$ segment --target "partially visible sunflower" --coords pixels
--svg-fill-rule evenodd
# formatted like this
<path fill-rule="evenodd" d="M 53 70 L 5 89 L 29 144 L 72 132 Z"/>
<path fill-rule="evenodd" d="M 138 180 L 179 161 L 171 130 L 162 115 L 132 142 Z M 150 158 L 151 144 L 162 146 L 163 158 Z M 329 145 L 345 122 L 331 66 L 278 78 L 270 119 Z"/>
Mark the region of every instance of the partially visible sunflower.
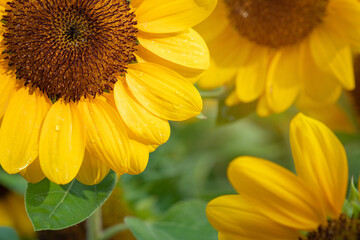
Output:
<path fill-rule="evenodd" d="M 284 111 L 294 103 L 298 97 L 307 98 L 318 103 L 327 104 L 335 102 L 340 96 L 342 89 L 351 90 L 355 88 L 352 63 L 352 51 L 360 51 L 360 2 L 356 0 L 282 0 L 276 1 L 256 0 L 220 0 L 215 10 L 210 17 L 196 28 L 208 43 L 211 56 L 211 67 L 199 81 L 199 87 L 206 89 L 211 89 L 225 85 L 234 90 L 230 93 L 226 102 L 230 105 L 258 100 L 257 107 L 258 115 L 263 116 Z"/>
<path fill-rule="evenodd" d="M 210 222 L 219 232 L 219 240 L 225 240 L 246 239 L 250 240 L 278 240 L 283 239 L 289 240 L 306 239 L 300 234 L 307 230 L 307 239 L 353 239 L 360 234 L 359 221 L 355 219 L 351 220 L 341 213 L 346 196 L 348 180 L 348 165 L 345 151 L 342 145 L 333 133 L 324 124 L 299 113 L 291 122 L 290 131 L 290 138 L 297 175 L 284 168 L 263 159 L 252 157 L 240 157 L 232 161 L 228 169 L 228 176 L 231 183 L 239 194 L 222 196 L 211 201 L 207 208 L 207 215 Z M 332 231 L 331 238 L 310 238 L 321 234 L 327 234 Z"/>
<path fill-rule="evenodd" d="M 167 141 L 170 131 L 168 120 L 181 121 L 198 115 L 202 107 L 201 97 L 191 81 L 209 67 L 209 52 L 203 39 L 191 27 L 205 19 L 215 7 L 217 0 L 131 0 L 71 0 L 67 1 L 51 0 L 0 0 L 0 7 L 3 25 L 0 29 L 2 33 L 0 47 L 2 52 L 0 70 L 0 117 L 2 121 L 0 131 L 0 164 L 9 174 L 20 173 L 30 182 L 38 182 L 45 177 L 58 184 L 66 184 L 75 178 L 85 184 L 95 184 L 101 181 L 111 169 L 120 174 L 138 174 L 145 169 L 150 151 Z"/>

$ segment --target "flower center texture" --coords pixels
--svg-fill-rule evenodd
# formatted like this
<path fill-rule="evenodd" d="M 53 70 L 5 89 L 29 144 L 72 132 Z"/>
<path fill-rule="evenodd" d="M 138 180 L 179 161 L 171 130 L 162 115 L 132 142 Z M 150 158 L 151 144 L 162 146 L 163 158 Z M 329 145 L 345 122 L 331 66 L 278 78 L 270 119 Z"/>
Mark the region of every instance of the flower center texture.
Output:
<path fill-rule="evenodd" d="M 253 42 L 270 47 L 277 48 L 284 46 L 295 44 L 307 37 L 312 30 L 321 22 L 325 15 L 327 6 L 329 0 L 224 0 L 228 8 L 230 18 L 237 30 L 242 36 Z"/>
<path fill-rule="evenodd" d="M 322 226 L 318 227 L 317 231 L 311 232 L 308 233 L 306 238 L 300 238 L 300 240 L 356 240 L 360 239 L 360 218 L 349 218 L 345 215 L 341 215 L 339 219 L 335 220 L 328 220 L 328 225 L 325 227 Z"/>
<path fill-rule="evenodd" d="M 15 71 L 17 78 L 22 79 L 26 85 L 37 87 L 52 100 L 62 98 L 66 101 L 77 101 L 84 97 L 95 96 L 111 89 L 116 81 L 116 76 L 124 75 L 129 63 L 136 61 L 134 54 L 137 44 L 135 15 L 130 9 L 128 0 L 14 0 L 8 3 L 9 7 L 3 19 L 5 30 L 4 36 L 5 52 L 9 67 Z"/>

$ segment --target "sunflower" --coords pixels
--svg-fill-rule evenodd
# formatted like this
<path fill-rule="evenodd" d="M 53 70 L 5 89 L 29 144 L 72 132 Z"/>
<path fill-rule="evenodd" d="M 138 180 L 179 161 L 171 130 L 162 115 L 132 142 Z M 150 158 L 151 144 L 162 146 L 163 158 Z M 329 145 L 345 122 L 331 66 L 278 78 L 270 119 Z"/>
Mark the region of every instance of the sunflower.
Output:
<path fill-rule="evenodd" d="M 196 28 L 203 35 L 209 46 L 211 57 L 211 67 L 199 81 L 199 88 L 210 89 L 225 85 L 230 89 L 226 104 L 232 105 L 251 102 L 257 100 L 257 113 L 261 116 L 282 112 L 290 107 L 299 97 L 308 98 L 314 102 L 327 104 L 335 102 L 340 96 L 342 89 L 350 90 L 354 89 L 354 81 L 352 63 L 352 52 L 360 50 L 360 2 L 356 0 L 282 0 L 276 1 L 256 0 L 221 0 L 215 10 L 210 17 Z"/>
<path fill-rule="evenodd" d="M 0 116 L 2 120 L 0 131 L 0 164 L 10 174 L 20 173 L 30 182 L 39 182 L 45 177 L 58 184 L 67 184 L 75 178 L 85 184 L 95 184 L 101 181 L 111 169 L 120 174 L 138 174 L 145 169 L 150 151 L 168 140 L 170 132 L 168 120 L 180 121 L 199 115 L 202 107 L 201 98 L 192 81 L 209 66 L 209 53 L 205 42 L 191 27 L 206 18 L 216 6 L 216 0 L 171 0 L 74 0 L 66 1 L 54 0 L 1 0 L 0 5 L 3 24 L 1 28 L 2 37 L 0 47 L 2 51 L 0 68 Z"/>
<path fill-rule="evenodd" d="M 342 145 L 333 133 L 322 123 L 300 113 L 292 120 L 290 128 L 290 139 L 297 175 L 284 168 L 263 159 L 245 156 L 237 158 L 230 163 L 228 170 L 228 176 L 231 183 L 239 194 L 233 195 L 221 196 L 211 201 L 207 207 L 207 215 L 210 222 L 219 232 L 219 240 L 252 239 L 277 240 L 282 239 L 290 240 L 305 239 L 302 234 L 306 230 L 308 239 L 356 239 L 349 236 L 357 236 L 351 230 L 354 223 L 360 226 L 356 220 L 352 221 L 341 213 L 347 191 L 348 177 L 348 165 L 345 151 Z M 332 238 L 309 238 L 333 231 Z M 356 234 L 360 233 L 358 228 Z"/>

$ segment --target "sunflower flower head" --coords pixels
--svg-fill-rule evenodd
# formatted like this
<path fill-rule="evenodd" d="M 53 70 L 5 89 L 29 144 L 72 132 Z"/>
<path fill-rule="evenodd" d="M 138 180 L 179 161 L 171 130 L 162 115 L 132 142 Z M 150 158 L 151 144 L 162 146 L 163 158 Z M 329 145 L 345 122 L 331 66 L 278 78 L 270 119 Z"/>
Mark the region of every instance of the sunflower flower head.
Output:
<path fill-rule="evenodd" d="M 97 0 L 93 1 L 81 0 L 62 1 L 58 0 L 0 1 L 0 12 L 2 20 L 0 47 L 2 51 L 0 58 L 0 116 L 2 120 L 0 130 L 0 163 L 4 170 L 11 174 L 20 173 L 31 183 L 39 182 L 45 177 L 58 184 L 66 184 L 75 178 L 88 185 L 99 183 L 111 169 L 120 174 L 138 174 L 145 169 L 150 151 L 168 140 L 170 133 L 169 120 L 180 121 L 196 116 L 201 112 L 202 104 L 201 98 L 192 81 L 209 67 L 209 53 L 205 42 L 191 27 L 205 19 L 215 7 L 216 0 L 197 1 L 187 0 L 166 1 L 162 0 Z"/>
<path fill-rule="evenodd" d="M 257 1 L 247 0 L 221 0 L 212 15 L 205 21 L 197 27 L 208 43 L 211 55 L 211 67 L 199 81 L 199 87 L 206 89 L 211 89 L 226 85 L 229 94 L 226 103 L 232 105 L 257 101 L 257 113 L 261 116 L 282 112 L 289 108 L 294 102 L 302 110 L 300 106 L 302 101 L 310 101 L 325 105 L 336 102 L 341 93 L 342 89 L 353 90 L 355 86 L 352 62 L 352 52 L 360 51 L 360 2 L 356 0 L 289 0 L 269 1 L 261 0 Z"/>
<path fill-rule="evenodd" d="M 296 175 L 292 172 L 269 161 L 253 157 L 240 157 L 232 161 L 228 169 L 228 177 L 235 190 L 240 194 L 234 195 L 221 196 L 211 201 L 207 207 L 207 215 L 210 222 L 219 233 L 219 239 L 224 240 L 247 239 L 264 239 L 269 240 L 282 239 L 286 240 L 307 239 L 357 239 L 360 233 L 358 215 L 348 216 L 342 213 L 343 206 L 345 202 L 348 183 L 348 168 L 346 155 L 342 145 L 334 134 L 323 124 L 300 113 L 292 120 L 290 128 L 290 139 L 296 171 Z M 359 194 L 356 190 L 356 199 L 359 200 Z"/>

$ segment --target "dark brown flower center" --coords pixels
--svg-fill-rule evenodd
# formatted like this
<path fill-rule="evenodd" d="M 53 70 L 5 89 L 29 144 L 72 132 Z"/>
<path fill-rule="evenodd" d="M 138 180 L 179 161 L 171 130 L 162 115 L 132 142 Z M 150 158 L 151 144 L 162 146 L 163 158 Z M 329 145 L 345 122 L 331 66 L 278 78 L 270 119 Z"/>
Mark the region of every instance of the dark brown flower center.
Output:
<path fill-rule="evenodd" d="M 116 80 L 115 76 L 125 74 L 128 64 L 136 60 L 134 54 L 137 43 L 136 35 L 137 31 L 135 17 L 130 8 L 127 0 L 14 0 L 8 3 L 10 7 L 3 19 L 5 28 L 4 39 L 9 66 L 15 70 L 17 77 L 24 80 L 26 85 L 37 87 L 52 99 L 62 98 L 68 101 L 78 101 L 82 97 L 93 96 L 111 90 Z"/>
<path fill-rule="evenodd" d="M 327 6 L 329 0 L 224 0 L 229 9 L 229 16 L 238 31 L 241 35 L 249 40 L 261 45 L 276 48 L 297 43 L 306 37 L 313 29 L 317 25 L 321 22 L 325 15 Z"/>
<path fill-rule="evenodd" d="M 317 231 L 309 232 L 306 238 L 300 238 L 300 240 L 306 239 L 307 240 L 360 240 L 360 218 L 350 218 L 343 214 L 342 214 L 339 219 L 332 220 L 328 220 L 327 226 L 319 226 Z"/>

